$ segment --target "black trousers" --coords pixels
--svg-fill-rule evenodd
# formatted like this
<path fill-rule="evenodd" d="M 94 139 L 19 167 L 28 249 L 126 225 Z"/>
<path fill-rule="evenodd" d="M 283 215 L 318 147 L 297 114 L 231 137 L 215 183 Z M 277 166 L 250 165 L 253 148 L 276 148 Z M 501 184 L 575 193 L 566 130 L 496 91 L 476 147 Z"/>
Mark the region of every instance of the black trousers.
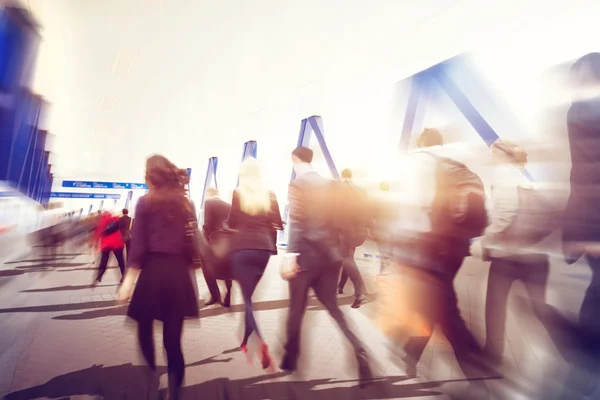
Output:
<path fill-rule="evenodd" d="M 488 278 L 485 310 L 486 326 L 486 339 L 485 348 L 487 353 L 496 361 L 501 361 L 503 355 L 508 296 L 511 286 L 515 281 L 520 280 L 525 284 L 534 311 L 539 318 L 544 321 L 539 305 L 545 303 L 545 295 L 549 272 L 549 262 L 547 257 L 539 255 L 528 259 L 494 258 L 491 262 Z"/>
<path fill-rule="evenodd" d="M 220 302 L 221 300 L 221 295 L 219 287 L 215 278 L 211 276 L 209 271 L 205 268 L 203 271 L 203 275 L 211 296 L 211 299 Z M 227 295 L 230 296 L 232 285 L 232 280 L 225 280 L 225 283 L 227 291 Z"/>
<path fill-rule="evenodd" d="M 131 240 L 127 240 L 126 242 L 125 240 L 126 255 L 126 259 L 129 260 L 130 252 L 130 250 Z"/>
<path fill-rule="evenodd" d="M 348 280 L 348 277 L 352 281 L 354 288 L 354 293 L 356 298 L 366 294 L 366 289 L 364 281 L 357 266 L 354 256 L 355 256 L 355 249 L 351 249 L 348 253 L 343 262 L 341 276 L 339 283 L 339 290 L 342 291 Z"/>
<path fill-rule="evenodd" d="M 418 294 L 414 301 L 413 308 L 422 318 L 428 326 L 430 334 L 426 336 L 414 336 L 408 339 L 404 347 L 407 362 L 414 365 L 418 363 L 436 325 L 439 325 L 451 346 L 454 352 L 460 367 L 467 379 L 475 378 L 480 368 L 479 358 L 481 351 L 480 347 L 461 316 L 458 306 L 458 300 L 453 285 L 454 273 L 444 275 L 425 272 L 427 278 L 420 281 L 415 289 Z M 450 271 L 457 271 L 462 263 L 465 256 L 457 256 L 445 255 L 439 262 L 445 263 Z"/>
<path fill-rule="evenodd" d="M 240 284 L 245 306 L 245 330 L 242 345 L 246 345 L 250 336 L 254 331 L 261 338 L 259 329 L 253 313 L 252 296 L 265 271 L 270 258 L 273 253 L 267 250 L 241 250 L 233 253 L 231 257 L 234 278 Z"/>
<path fill-rule="evenodd" d="M 358 355 L 363 351 L 363 345 L 356 335 L 350 329 L 344 316 L 337 303 L 337 296 L 336 292 L 341 265 L 320 265 L 316 262 L 307 269 L 301 272 L 294 278 L 289 281 L 290 305 L 286 326 L 287 336 L 287 341 L 284 347 L 286 352 L 285 358 L 289 366 L 295 369 L 300 353 L 300 347 L 302 323 L 308 300 L 308 291 L 312 288 L 317 298 L 323 305 L 339 327 Z"/>
<path fill-rule="evenodd" d="M 171 313 L 164 322 L 163 331 L 163 344 L 167 354 L 168 369 L 169 375 L 173 375 L 175 383 L 178 387 L 182 385 L 185 373 L 185 362 L 181 345 L 181 341 L 183 326 L 183 317 Z M 140 347 L 145 360 L 148 365 L 152 370 L 156 370 L 155 351 L 153 329 L 153 320 L 147 320 L 138 322 L 138 338 Z"/>
<path fill-rule="evenodd" d="M 98 269 L 97 281 L 101 282 L 103 276 L 106 271 L 109 258 L 111 252 L 114 254 L 117 261 L 122 275 L 121 280 L 122 280 L 125 274 L 125 264 L 123 254 L 123 249 L 106 249 L 102 250 L 100 263 Z"/>

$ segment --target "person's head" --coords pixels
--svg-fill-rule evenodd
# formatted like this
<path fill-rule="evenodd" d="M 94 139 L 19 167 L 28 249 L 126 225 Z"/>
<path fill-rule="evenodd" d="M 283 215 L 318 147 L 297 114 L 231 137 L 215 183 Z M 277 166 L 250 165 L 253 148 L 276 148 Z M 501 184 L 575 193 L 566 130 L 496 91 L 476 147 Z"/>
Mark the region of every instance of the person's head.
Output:
<path fill-rule="evenodd" d="M 128 208 L 127 210 L 126 208 L 122 210 L 122 214 L 125 216 L 127 216 L 129 213 Z"/>
<path fill-rule="evenodd" d="M 207 187 L 206 194 L 207 198 L 215 198 L 219 196 L 218 190 L 217 189 L 213 187 L 209 187 L 208 189 Z"/>
<path fill-rule="evenodd" d="M 250 215 L 256 215 L 266 213 L 270 210 L 271 205 L 270 192 L 264 185 L 263 181 L 262 172 L 260 166 L 255 158 L 248 158 L 241 163 L 239 174 L 239 185 L 237 189 L 240 199 L 240 206 L 242 211 Z"/>
<path fill-rule="evenodd" d="M 426 148 L 435 146 L 439 146 L 443 145 L 443 139 L 442 135 L 439 130 L 432 128 L 427 128 L 422 131 L 417 140 L 417 147 L 422 148 Z"/>
<path fill-rule="evenodd" d="M 390 190 L 390 186 L 388 182 L 386 181 L 382 181 L 381 183 L 380 181 L 379 187 L 380 191 L 385 192 L 389 192 Z"/>
<path fill-rule="evenodd" d="M 596 86 L 600 85 L 600 53 L 589 53 L 578 59 L 571 67 L 569 72 L 571 83 L 576 87 L 583 87 Z"/>
<path fill-rule="evenodd" d="M 520 168 L 524 168 L 528 160 L 528 155 L 524 149 L 516 144 L 506 140 L 499 139 L 491 145 L 492 155 L 492 161 L 494 165 L 508 164 L 512 164 Z"/>
<path fill-rule="evenodd" d="M 186 196 L 187 191 L 186 186 L 189 182 L 189 177 L 186 170 L 178 168 L 164 156 L 158 155 L 154 155 L 147 159 L 146 166 L 146 183 L 148 186 L 148 197 L 152 204 L 153 210 L 166 216 L 170 219 L 174 217 L 190 210 L 190 204 Z"/>
<path fill-rule="evenodd" d="M 300 146 L 292 151 L 292 161 L 294 165 L 299 164 L 308 164 L 312 163 L 314 154 L 312 150 L 307 147 Z"/>
<path fill-rule="evenodd" d="M 341 179 L 347 181 L 348 181 L 352 180 L 353 176 L 352 170 L 348 169 L 345 169 L 341 171 Z"/>

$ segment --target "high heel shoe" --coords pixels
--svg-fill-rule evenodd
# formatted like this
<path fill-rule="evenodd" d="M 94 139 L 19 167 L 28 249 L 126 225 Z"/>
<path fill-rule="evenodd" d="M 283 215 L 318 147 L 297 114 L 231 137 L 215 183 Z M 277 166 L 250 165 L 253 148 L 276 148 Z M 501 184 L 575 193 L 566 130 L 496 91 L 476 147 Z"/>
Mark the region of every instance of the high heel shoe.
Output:
<path fill-rule="evenodd" d="M 242 344 L 240 347 L 241 351 L 243 352 L 246 357 L 247 360 L 250 365 L 253 365 L 253 361 L 251 356 L 247 347 L 247 345 Z"/>
<path fill-rule="evenodd" d="M 267 370 L 272 364 L 272 360 L 270 355 L 268 349 L 267 345 L 263 343 L 261 347 L 262 356 L 261 363 L 264 370 Z"/>

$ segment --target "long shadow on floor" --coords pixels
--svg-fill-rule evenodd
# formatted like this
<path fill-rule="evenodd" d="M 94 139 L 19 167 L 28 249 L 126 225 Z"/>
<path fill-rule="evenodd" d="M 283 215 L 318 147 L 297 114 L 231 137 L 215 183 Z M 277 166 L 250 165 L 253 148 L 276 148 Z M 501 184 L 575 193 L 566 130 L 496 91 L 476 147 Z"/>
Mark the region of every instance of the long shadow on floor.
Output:
<path fill-rule="evenodd" d="M 34 264 L 15 267 L 15 269 L 22 270 L 26 270 L 44 268 L 73 268 L 88 265 L 91 263 L 51 263 L 51 262 L 47 264 Z"/>
<path fill-rule="evenodd" d="M 126 314 L 127 306 L 119 302 L 99 302 L 103 304 L 112 303 L 107 305 L 88 307 L 93 308 L 107 307 L 113 305 L 121 305 L 121 307 L 106 308 L 99 310 L 92 310 L 83 312 L 79 314 L 69 314 L 52 317 L 56 320 L 86 320 L 114 316 L 121 316 Z M 217 316 L 229 313 L 240 313 L 245 311 L 245 306 L 242 304 L 237 304 L 232 306 L 228 309 L 220 306 L 216 306 L 212 308 L 207 308 L 200 310 L 200 318 Z M 283 299 L 281 300 L 276 300 L 252 303 L 255 311 L 266 311 L 271 310 L 284 309 L 289 307 L 289 299 Z M 320 311 L 326 309 L 315 299 L 309 299 L 307 311 Z M 80 304 L 73 304 L 65 305 L 60 311 L 74 310 L 87 308 L 82 305 L 91 303 L 84 303 Z M 340 306 L 352 304 L 354 298 L 350 296 L 337 299 Z M 35 310 L 36 312 L 51 311 L 57 311 L 54 309 L 44 309 L 40 310 Z M 22 309 L 14 309 L 9 312 L 21 312 Z M 25 312 L 32 312 L 29 307 Z M 0 313 L 8 312 L 0 309 Z M 374 296 L 368 297 L 371 301 Z"/>
<path fill-rule="evenodd" d="M 66 256 L 48 257 L 41 258 L 35 259 L 27 259 L 15 261 L 6 262 L 3 264 L 9 265 L 20 264 L 24 263 L 45 262 L 60 260 L 69 260 L 73 258 L 74 257 L 70 256 L 64 255 Z"/>
<path fill-rule="evenodd" d="M 107 300 L 105 301 L 95 301 L 79 303 L 66 304 L 20 307 L 0 309 L 0 314 L 7 313 L 34 312 L 36 313 L 43 312 L 72 311 L 82 309 L 89 309 L 111 307 L 120 305 L 123 306 L 118 308 L 126 309 L 122 302 L 115 300 Z M 105 316 L 116 315 L 123 315 L 124 312 L 120 313 L 109 313 Z M 56 319 L 68 319 L 66 318 L 55 318 Z M 114 310 L 110 308 L 105 311 Z"/>
<path fill-rule="evenodd" d="M 411 397 L 422 397 L 442 394 L 437 389 L 444 383 L 461 382 L 463 380 L 453 380 L 418 383 L 405 383 L 409 378 L 402 376 L 392 376 L 377 378 L 366 388 L 359 388 L 357 380 L 348 380 L 340 381 L 329 378 L 301 381 L 279 380 L 287 375 L 281 373 L 272 375 L 264 375 L 243 379 L 219 378 L 184 388 L 182 392 L 182 399 L 225 399 L 229 400 L 240 399 L 246 400 L 281 399 L 392 399 Z M 78 395 L 99 395 L 107 399 L 141 399 L 146 397 L 147 393 L 146 367 L 126 364 L 112 367 L 97 366 L 56 377 L 41 385 L 8 394 L 5 400 L 28 400 L 40 398 L 67 398 Z M 188 366 L 189 367 L 218 362 L 226 362 L 230 360 L 218 360 L 210 358 Z M 165 368 L 161 367 L 158 372 L 165 373 Z"/>
<path fill-rule="evenodd" d="M 40 289 L 34 289 L 20 291 L 23 293 L 32 293 L 53 292 L 64 291 L 81 290 L 90 289 L 90 284 L 86 285 L 81 285 L 75 286 L 73 285 L 56 287 Z M 95 286 L 96 288 L 113 287 L 118 286 L 115 284 L 113 285 L 99 285 Z"/>
<path fill-rule="evenodd" d="M 53 378 L 44 384 L 8 394 L 4 399 L 9 400 L 23 400 L 43 398 L 67 398 L 80 395 L 100 395 L 107 399 L 144 399 L 147 392 L 147 366 L 135 366 L 129 363 L 116 366 L 93 365 L 92 367 Z M 228 363 L 233 358 L 219 359 L 211 357 L 189 365 L 188 368 L 213 363 Z M 160 366 L 156 368 L 161 375 L 167 373 L 167 367 Z"/>

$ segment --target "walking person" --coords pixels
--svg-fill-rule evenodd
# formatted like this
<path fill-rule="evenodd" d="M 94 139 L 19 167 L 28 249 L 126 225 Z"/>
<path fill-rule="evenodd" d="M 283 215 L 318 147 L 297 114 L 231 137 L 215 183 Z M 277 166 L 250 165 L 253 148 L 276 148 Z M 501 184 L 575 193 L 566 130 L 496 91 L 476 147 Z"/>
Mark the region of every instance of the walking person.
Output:
<path fill-rule="evenodd" d="M 341 172 L 344 191 L 348 197 L 345 205 L 357 199 L 361 200 L 362 208 L 359 213 L 356 213 L 357 219 L 353 221 L 348 221 L 348 227 L 343 230 L 347 233 L 342 236 L 343 263 L 341 275 L 338 288 L 338 293 L 342 294 L 348 279 L 350 279 L 354 287 L 354 295 L 355 299 L 351 307 L 358 308 L 367 303 L 366 294 L 366 286 L 356 263 L 355 256 L 356 248 L 365 242 L 367 235 L 367 231 L 369 226 L 368 222 L 370 214 L 366 192 L 352 183 L 352 170 L 346 169 Z M 355 224 L 359 218 L 361 221 Z"/>
<path fill-rule="evenodd" d="M 185 372 L 185 363 L 181 345 L 184 317 L 199 317 L 197 294 L 192 281 L 192 263 L 186 236 L 186 222 L 191 219 L 195 220 L 196 216 L 193 204 L 186 195 L 186 186 L 190 179 L 185 169 L 179 169 L 163 156 L 155 155 L 148 159 L 146 165 L 146 180 L 149 190 L 145 196 L 141 197 L 136 207 L 136 221 L 133 230 L 129 272 L 120 292 L 121 299 L 128 299 L 133 291 L 127 315 L 137 322 L 139 345 L 145 360 L 150 369 L 150 378 L 151 390 L 158 387 L 158 378 L 156 368 L 153 328 L 153 321 L 158 320 L 163 322 L 163 340 L 168 362 L 169 399 L 178 399 Z M 137 277 L 137 284 L 132 288 Z"/>
<path fill-rule="evenodd" d="M 363 381 L 372 378 L 368 357 L 362 343 L 349 327 L 345 318 L 337 303 L 336 291 L 343 259 L 338 230 L 331 218 L 331 190 L 334 182 L 321 176 L 312 168 L 313 151 L 305 147 L 298 147 L 293 151 L 292 156 L 296 178 L 289 186 L 289 212 L 288 265 L 285 269 L 285 277 L 289 280 L 290 304 L 286 326 L 287 340 L 284 347 L 285 353 L 280 368 L 286 371 L 295 371 L 300 354 L 300 347 L 302 322 L 307 305 L 308 291 L 312 288 L 317 298 L 328 311 L 354 349 L 359 369 L 359 378 Z"/>
<path fill-rule="evenodd" d="M 242 163 L 239 173 L 239 185 L 233 194 L 231 209 L 227 223 L 228 227 L 237 231 L 230 255 L 234 278 L 240 284 L 245 306 L 245 326 L 241 349 L 248 356 L 248 338 L 255 332 L 261 343 L 261 362 L 263 369 L 269 368 L 272 363 L 268 348 L 261 335 L 253 311 L 252 296 L 263 275 L 271 256 L 278 253 L 272 238 L 273 227 L 282 228 L 282 222 L 278 203 L 275 194 L 264 185 L 260 168 L 255 158 L 248 158 Z"/>
<path fill-rule="evenodd" d="M 98 273 L 93 285 L 100 284 L 106 271 L 109 259 L 112 252 L 117 260 L 121 275 L 120 283 L 122 283 L 125 275 L 125 265 L 123 253 L 125 245 L 119 227 L 119 218 L 112 215 L 108 212 L 104 212 L 100 217 L 95 234 L 96 242 L 99 242 L 101 256 L 98 268 Z"/>
<path fill-rule="evenodd" d="M 517 226 L 519 215 L 526 217 L 527 213 L 546 213 L 548 222 L 556 218 L 554 212 L 542 209 L 542 204 L 535 204 L 535 210 L 527 209 L 528 205 L 519 200 L 526 195 L 531 197 L 537 194 L 523 173 L 527 160 L 527 154 L 521 147 L 506 141 L 498 140 L 492 146 L 492 160 L 494 164 L 494 180 L 491 195 L 492 204 L 491 223 L 482 238 L 471 245 L 471 254 L 486 259 L 491 259 L 486 295 L 485 315 L 486 325 L 486 341 L 484 349 L 490 363 L 499 367 L 503 358 L 508 295 L 513 282 L 520 280 L 525 284 L 529 297 L 532 301 L 533 311 L 540 317 L 541 311 L 537 305 L 545 303 L 545 294 L 549 273 L 549 259 L 547 253 L 541 249 L 538 243 L 531 243 L 525 236 L 528 226 Z M 544 223 L 538 219 L 537 223 Z"/>
<path fill-rule="evenodd" d="M 220 199 L 217 188 L 208 188 L 206 194 L 208 197 L 204 204 L 204 216 L 203 233 L 206 239 L 210 244 L 210 238 L 211 234 L 225 227 L 231 210 L 231 205 Z M 203 271 L 203 275 L 211 296 L 210 300 L 204 304 L 208 306 L 215 304 L 220 303 L 226 308 L 230 307 L 231 297 L 232 279 L 225 280 L 226 288 L 227 292 L 223 301 L 221 299 L 221 293 L 215 277 L 211 275 L 210 269 L 206 268 Z"/>
<path fill-rule="evenodd" d="M 132 220 L 129 215 L 129 209 L 122 209 L 122 216 L 119 221 L 119 226 L 122 237 L 124 241 L 127 255 L 127 260 L 130 254 L 131 234 Z"/>
<path fill-rule="evenodd" d="M 401 218 L 403 246 L 394 253 L 406 276 L 414 276 L 414 289 L 416 294 L 411 301 L 411 307 L 423 321 L 425 334 L 410 337 L 404 346 L 407 375 L 416 376 L 417 365 L 430 338 L 435 325 L 439 325 L 451 345 L 459 365 L 469 382 L 469 386 L 460 398 L 487 398 L 489 392 L 486 384 L 475 376 L 480 370 L 481 364 L 480 360 L 481 350 L 475 338 L 466 325 L 458 306 L 458 299 L 453 283 L 465 257 L 469 255 L 470 240 L 481 235 L 487 224 L 487 213 L 485 209 L 485 193 L 481 179 L 456 159 L 461 155 L 457 150 L 444 146 L 441 133 L 435 129 L 425 129 L 420 135 L 417 142 L 420 150 L 411 157 L 414 182 L 410 182 L 407 186 L 415 189 L 408 212 Z"/>

